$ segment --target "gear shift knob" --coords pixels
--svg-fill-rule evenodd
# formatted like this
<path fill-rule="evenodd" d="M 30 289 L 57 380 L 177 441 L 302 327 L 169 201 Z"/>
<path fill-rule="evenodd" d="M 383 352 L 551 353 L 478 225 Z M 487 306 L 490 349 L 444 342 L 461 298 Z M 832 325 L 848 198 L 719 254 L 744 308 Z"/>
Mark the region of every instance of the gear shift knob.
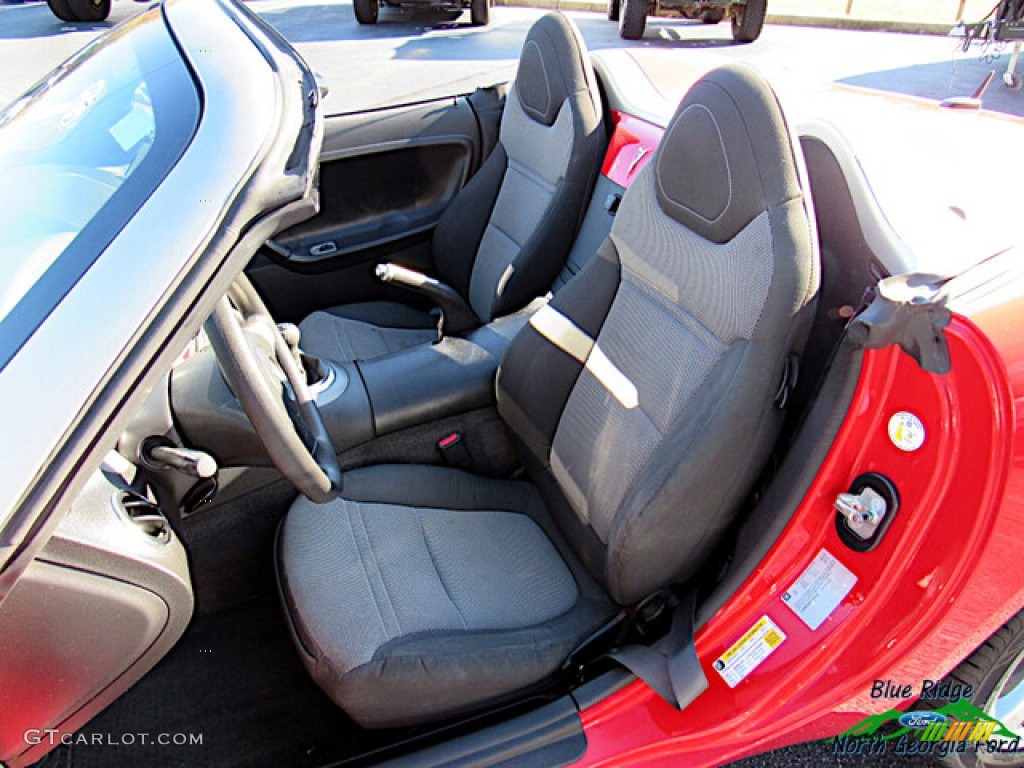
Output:
<path fill-rule="evenodd" d="M 300 330 L 295 324 L 289 323 L 278 323 L 277 327 L 285 342 L 300 371 L 305 375 L 306 371 L 303 362 L 303 357 L 299 348 L 299 344 L 301 336 Z"/>
<path fill-rule="evenodd" d="M 311 385 L 316 383 L 324 377 L 325 373 L 323 365 L 320 360 L 314 357 L 308 356 L 301 352 L 299 345 L 301 334 L 300 330 L 294 323 L 279 323 L 278 328 L 301 370 L 306 374 L 307 382 Z"/>

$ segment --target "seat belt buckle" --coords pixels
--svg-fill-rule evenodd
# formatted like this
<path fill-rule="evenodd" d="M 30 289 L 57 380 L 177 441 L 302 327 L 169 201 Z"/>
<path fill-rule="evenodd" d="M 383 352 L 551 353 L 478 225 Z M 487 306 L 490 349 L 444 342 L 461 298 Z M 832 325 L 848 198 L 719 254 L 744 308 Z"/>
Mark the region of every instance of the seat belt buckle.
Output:
<path fill-rule="evenodd" d="M 459 468 L 470 468 L 473 462 L 471 454 L 461 433 L 456 430 L 443 437 L 438 441 L 437 446 L 445 463 L 451 466 Z"/>

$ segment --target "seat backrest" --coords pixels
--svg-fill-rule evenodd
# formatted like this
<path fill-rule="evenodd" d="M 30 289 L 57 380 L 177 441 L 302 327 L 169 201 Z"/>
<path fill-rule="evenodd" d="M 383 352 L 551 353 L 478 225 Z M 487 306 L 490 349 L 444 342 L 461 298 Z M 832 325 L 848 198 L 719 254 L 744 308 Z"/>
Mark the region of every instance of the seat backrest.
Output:
<path fill-rule="evenodd" d="M 435 231 L 433 246 L 436 272 L 465 297 L 483 323 L 515 310 L 547 291 L 569 251 L 607 144 L 600 98 L 588 53 L 576 26 L 560 13 L 549 13 L 537 21 L 529 31 L 522 50 L 516 78 L 506 100 L 497 145 L 477 173 L 449 205 Z"/>
<path fill-rule="evenodd" d="M 795 149 L 774 93 L 753 70 L 732 65 L 709 73 L 692 87 L 670 122 L 657 153 L 626 192 L 610 234 L 592 260 L 530 322 L 511 344 L 498 373 L 498 409 L 521 443 L 527 465 L 570 544 L 614 599 L 626 605 L 692 575 L 731 521 L 759 475 L 777 437 L 783 416 L 776 399 L 789 354 L 800 352 L 808 334 L 818 287 L 818 259 L 809 200 L 803 193 Z"/>

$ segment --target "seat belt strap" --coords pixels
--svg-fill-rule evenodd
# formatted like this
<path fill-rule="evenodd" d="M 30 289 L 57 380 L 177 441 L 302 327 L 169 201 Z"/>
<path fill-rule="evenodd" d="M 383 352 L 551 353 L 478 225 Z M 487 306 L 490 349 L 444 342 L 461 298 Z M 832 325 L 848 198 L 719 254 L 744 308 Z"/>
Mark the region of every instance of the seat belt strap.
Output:
<path fill-rule="evenodd" d="M 708 688 L 709 684 L 697 657 L 694 640 L 696 603 L 696 592 L 691 590 L 675 607 L 668 638 L 667 656 L 645 645 L 632 645 L 614 650 L 609 655 L 655 691 L 660 696 L 679 710 L 683 710 Z"/>

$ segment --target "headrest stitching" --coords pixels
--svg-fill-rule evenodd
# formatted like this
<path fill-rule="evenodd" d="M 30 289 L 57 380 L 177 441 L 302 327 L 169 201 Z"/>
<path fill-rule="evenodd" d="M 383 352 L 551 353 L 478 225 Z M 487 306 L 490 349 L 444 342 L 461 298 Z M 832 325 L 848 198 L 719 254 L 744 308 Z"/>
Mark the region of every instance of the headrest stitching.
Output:
<path fill-rule="evenodd" d="M 545 90 L 545 105 L 543 110 L 538 110 L 525 102 L 520 92 L 519 97 L 520 103 L 525 111 L 543 121 L 550 107 L 551 97 L 551 88 L 547 73 L 543 54 L 539 46 L 535 40 L 528 40 L 524 47 L 524 54 L 526 48 L 533 46 L 537 51 L 538 58 L 540 65 L 540 70 L 544 80 Z"/>
<path fill-rule="evenodd" d="M 685 204 L 671 197 L 666 191 L 662 183 L 659 164 L 659 172 L 654 175 L 660 193 L 666 198 L 708 224 L 713 224 L 719 221 L 729 209 L 732 199 L 733 187 L 729 157 L 725 147 L 720 126 L 713 112 L 706 106 L 702 104 L 693 104 L 684 109 L 675 122 L 678 126 L 682 121 L 683 117 L 692 109 L 700 109 L 706 112 L 712 121 L 720 144 L 725 165 L 728 188 L 728 194 L 726 203 L 719 215 L 713 219 L 709 219 Z"/>

